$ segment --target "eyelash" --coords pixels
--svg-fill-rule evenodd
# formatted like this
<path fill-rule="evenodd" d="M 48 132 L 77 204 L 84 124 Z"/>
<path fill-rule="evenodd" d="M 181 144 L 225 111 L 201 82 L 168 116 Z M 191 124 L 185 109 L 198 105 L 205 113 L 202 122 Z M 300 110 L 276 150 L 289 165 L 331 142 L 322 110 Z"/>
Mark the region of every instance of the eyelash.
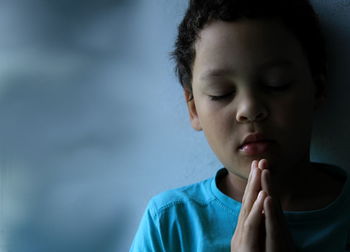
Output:
<path fill-rule="evenodd" d="M 292 82 L 287 83 L 282 85 L 277 86 L 273 86 L 266 84 L 263 85 L 263 87 L 272 91 L 284 91 L 286 90 L 291 86 Z"/>
<path fill-rule="evenodd" d="M 264 84 L 263 87 L 265 89 L 267 89 L 271 91 L 280 92 L 287 90 L 291 86 L 292 82 L 277 86 L 271 86 L 267 84 Z M 215 96 L 209 95 L 210 100 L 215 101 L 224 100 L 222 99 L 228 98 L 235 92 L 231 92 L 223 95 L 217 96 Z"/>
<path fill-rule="evenodd" d="M 209 96 L 212 101 L 216 101 L 221 100 L 227 98 L 233 94 L 233 92 L 223 95 L 219 96 L 210 96 L 212 95 Z"/>

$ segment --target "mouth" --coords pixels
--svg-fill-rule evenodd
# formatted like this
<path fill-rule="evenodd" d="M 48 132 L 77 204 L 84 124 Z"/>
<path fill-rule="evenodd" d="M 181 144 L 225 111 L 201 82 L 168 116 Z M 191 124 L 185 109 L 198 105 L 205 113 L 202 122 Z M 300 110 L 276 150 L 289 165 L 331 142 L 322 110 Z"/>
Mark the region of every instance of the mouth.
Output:
<path fill-rule="evenodd" d="M 266 153 L 270 148 L 273 142 L 271 141 L 256 141 L 258 142 L 253 142 L 245 144 L 240 147 L 239 146 L 239 151 L 247 155 L 257 155 Z"/>
<path fill-rule="evenodd" d="M 274 142 L 273 140 L 266 138 L 263 134 L 259 133 L 255 133 L 257 134 L 252 134 L 247 136 L 242 143 L 238 148 L 239 152 L 246 155 L 257 155 L 266 153 L 271 147 L 271 146 Z"/>

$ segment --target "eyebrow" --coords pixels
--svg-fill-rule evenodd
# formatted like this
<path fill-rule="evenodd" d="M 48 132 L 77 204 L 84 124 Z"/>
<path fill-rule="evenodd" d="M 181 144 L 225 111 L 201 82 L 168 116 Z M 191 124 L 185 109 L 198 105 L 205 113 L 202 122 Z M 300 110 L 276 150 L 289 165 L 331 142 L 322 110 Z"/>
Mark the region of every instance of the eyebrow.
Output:
<path fill-rule="evenodd" d="M 210 69 L 204 72 L 200 78 L 201 79 L 203 80 L 211 78 L 226 76 L 230 75 L 234 75 L 235 73 L 236 72 L 232 69 L 228 68 L 216 68 L 218 69 L 213 68 L 215 69 Z"/>
<path fill-rule="evenodd" d="M 234 69 L 230 68 L 216 68 L 218 69 L 213 68 L 208 70 L 204 72 L 200 78 L 200 79 L 204 80 L 206 79 L 231 75 L 235 75 L 236 71 Z M 276 60 L 268 61 L 258 66 L 258 71 L 261 71 L 269 68 L 276 67 L 283 67 L 287 68 L 292 66 L 293 65 L 292 61 L 291 61 L 287 59 L 280 59 Z"/>
<path fill-rule="evenodd" d="M 289 67 L 293 66 L 293 62 L 291 60 L 285 59 L 280 59 L 276 60 L 268 61 L 257 68 L 259 68 L 259 70 L 261 70 L 274 67 Z"/>

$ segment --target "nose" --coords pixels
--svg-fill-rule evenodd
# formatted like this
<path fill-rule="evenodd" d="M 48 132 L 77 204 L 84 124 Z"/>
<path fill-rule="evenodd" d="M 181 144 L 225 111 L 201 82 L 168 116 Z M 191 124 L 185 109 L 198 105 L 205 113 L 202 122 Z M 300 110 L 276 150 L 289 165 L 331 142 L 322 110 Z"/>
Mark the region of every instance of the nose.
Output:
<path fill-rule="evenodd" d="M 254 94 L 253 92 L 247 92 L 242 94 L 238 97 L 236 97 L 238 106 L 237 107 L 236 116 L 236 120 L 238 123 L 255 122 L 263 121 L 268 115 L 268 110 L 263 100 L 258 94 Z"/>

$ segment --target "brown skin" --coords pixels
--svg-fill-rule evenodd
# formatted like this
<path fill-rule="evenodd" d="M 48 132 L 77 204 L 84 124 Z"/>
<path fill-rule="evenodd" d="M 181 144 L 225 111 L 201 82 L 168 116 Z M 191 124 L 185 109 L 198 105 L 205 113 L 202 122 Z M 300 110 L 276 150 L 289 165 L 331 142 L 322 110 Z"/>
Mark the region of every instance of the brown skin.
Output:
<path fill-rule="evenodd" d="M 313 115 L 314 111 L 323 101 L 324 93 L 314 81 L 325 79 L 320 76 L 312 76 L 306 57 L 298 40 L 281 24 L 276 20 L 243 20 L 236 22 L 226 22 L 216 21 L 209 24 L 201 31 L 200 36 L 195 45 L 196 54 L 193 67 L 192 92 L 185 90 L 185 96 L 193 129 L 203 130 L 210 146 L 230 173 L 217 185 L 225 194 L 242 203 L 242 209 L 238 222 L 239 223 L 232 240 L 232 251 L 293 251 L 293 246 L 283 247 L 290 243 L 282 242 L 289 239 L 289 232 L 283 218 L 282 210 L 307 210 L 324 206 L 333 200 L 339 193 L 341 185 L 329 176 L 318 171 L 314 165 L 310 163 L 309 154 Z M 246 136 L 257 132 L 262 133 L 274 142 L 267 151 L 258 155 L 245 155 L 238 148 Z M 330 185 L 337 189 L 327 192 L 326 200 L 319 198 L 319 191 L 325 185 Z M 267 160 L 261 161 L 254 177 L 253 160 Z M 263 240 L 263 249 L 255 245 Z M 261 198 L 257 199 L 258 191 L 263 191 Z M 222 96 L 212 101 L 212 96 Z M 309 201 L 307 206 L 302 204 Z M 192 94 L 194 99 L 190 99 Z"/>
<path fill-rule="evenodd" d="M 279 251 L 289 252 L 296 251 L 283 214 L 280 204 L 272 187 L 271 178 L 266 159 L 252 162 L 251 171 L 248 180 L 242 202 L 242 208 L 238 219 L 238 223 L 234 234 L 231 241 L 231 252 L 258 252 L 262 251 L 269 252 L 281 252 Z"/>

